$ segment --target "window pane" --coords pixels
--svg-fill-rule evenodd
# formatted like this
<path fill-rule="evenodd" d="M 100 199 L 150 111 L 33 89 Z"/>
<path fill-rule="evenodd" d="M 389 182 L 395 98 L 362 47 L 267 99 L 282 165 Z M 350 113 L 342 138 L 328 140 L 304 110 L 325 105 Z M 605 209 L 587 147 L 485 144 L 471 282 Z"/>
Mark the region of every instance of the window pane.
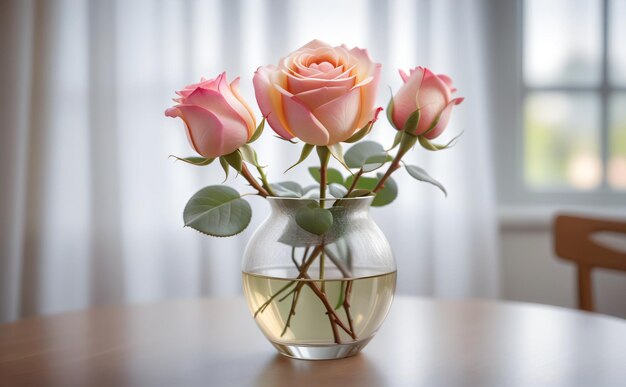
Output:
<path fill-rule="evenodd" d="M 601 0 L 524 0 L 524 77 L 527 84 L 535 86 L 566 85 L 596 85 L 600 83 L 601 75 L 601 65 L 600 67 L 602 26 Z"/>
<path fill-rule="evenodd" d="M 610 30 L 609 41 L 609 59 L 610 79 L 612 83 L 620 85 L 626 85 L 626 1 L 622 0 L 614 0 L 609 3 L 609 26 Z"/>
<path fill-rule="evenodd" d="M 611 187 L 619 189 L 626 189 L 626 93 L 621 93 L 612 97 L 610 105 L 610 126 L 609 139 L 610 143 L 609 150 L 609 161 L 607 173 L 608 182 Z"/>
<path fill-rule="evenodd" d="M 584 190 L 598 187 L 602 180 L 602 166 L 600 154 L 599 100 L 596 94 L 588 93 L 579 93 L 573 94 L 545 92 L 538 92 L 527 95 L 525 109 L 525 181 L 532 188 L 570 188 Z"/>

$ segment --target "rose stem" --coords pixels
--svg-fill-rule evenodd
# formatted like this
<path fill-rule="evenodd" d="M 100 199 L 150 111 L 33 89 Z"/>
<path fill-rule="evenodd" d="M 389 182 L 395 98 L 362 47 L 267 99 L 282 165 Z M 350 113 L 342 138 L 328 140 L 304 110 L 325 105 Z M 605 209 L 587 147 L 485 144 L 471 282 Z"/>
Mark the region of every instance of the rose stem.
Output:
<path fill-rule="evenodd" d="M 277 196 L 273 191 L 270 186 L 270 185 L 267 180 L 267 177 L 262 166 L 257 166 L 257 171 L 259 172 L 263 187 L 267 192 L 269 196 L 273 196 L 273 197 Z"/>
<path fill-rule="evenodd" d="M 254 178 L 245 164 L 246 163 L 242 163 L 242 168 L 241 173 L 244 178 L 249 182 L 251 186 L 257 190 L 259 195 L 263 197 L 265 197 L 269 196 L 268 192 L 260 185 L 259 184 L 255 177 Z"/>
<path fill-rule="evenodd" d="M 317 152 L 319 157 L 320 163 L 320 208 L 324 208 L 325 200 L 326 196 L 327 176 L 327 169 L 331 154 L 327 147 L 323 147 L 317 146 Z M 320 258 L 319 277 L 321 281 L 321 289 L 322 293 L 325 293 L 325 284 L 324 280 L 325 268 L 325 260 L 324 245 L 322 241 L 322 249 Z"/>
<path fill-rule="evenodd" d="M 344 197 L 348 197 L 350 193 L 354 190 L 356 186 L 358 181 L 364 172 L 362 168 L 361 168 L 354 177 L 352 183 Z"/>
<path fill-rule="evenodd" d="M 384 188 L 384 184 L 391 174 L 400 167 L 400 162 L 403 156 L 407 153 L 408 149 L 404 149 L 400 148 L 394 159 L 387 170 L 383 176 L 371 192 L 376 193 Z M 407 135 L 409 134 L 404 134 Z"/>
<path fill-rule="evenodd" d="M 353 339 L 357 339 L 356 333 L 353 326 L 353 321 L 351 317 L 349 297 L 350 297 L 353 283 L 353 280 L 348 280 L 345 289 L 342 305 L 346 314 L 348 321 L 350 331 L 349 333 Z M 340 260 L 329 251 L 325 251 L 328 257 L 335 265 L 341 272 L 345 279 L 353 277 L 349 270 L 344 267 L 340 262 Z"/>

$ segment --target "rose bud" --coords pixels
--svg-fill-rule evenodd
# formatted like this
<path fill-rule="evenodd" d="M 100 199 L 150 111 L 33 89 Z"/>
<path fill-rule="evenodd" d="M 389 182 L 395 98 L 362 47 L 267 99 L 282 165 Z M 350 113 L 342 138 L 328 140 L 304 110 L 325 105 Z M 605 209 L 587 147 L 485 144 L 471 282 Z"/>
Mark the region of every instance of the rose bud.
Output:
<path fill-rule="evenodd" d="M 400 70 L 400 75 L 404 83 L 397 93 L 393 96 L 393 112 L 391 116 L 392 125 L 399 130 L 403 130 L 410 115 L 419 109 L 419 120 L 416 128 L 410 128 L 410 134 L 421 135 L 428 139 L 433 139 L 439 136 L 447 126 L 453 106 L 461 103 L 464 98 L 451 98 L 456 89 L 452 87 L 452 78 L 442 74 L 436 75 L 426 68 L 418 67 L 411 70 L 409 75 Z"/>
<path fill-rule="evenodd" d="M 348 139 L 357 130 L 373 119 L 376 110 L 374 106 L 380 75 L 381 64 L 372 62 L 367 51 L 359 48 L 348 49 L 345 45 L 333 47 L 316 39 L 281 60 L 277 66 L 270 65 L 258 68 L 253 79 L 256 97 L 261 111 L 274 131 L 283 138 L 289 140 L 296 137 L 308 144 L 322 146 L 331 145 Z"/>
<path fill-rule="evenodd" d="M 179 104 L 166 110 L 165 115 L 171 117 L 180 117 L 185 123 L 188 140 L 197 153 L 206 158 L 216 158 L 233 152 L 248 142 L 256 128 L 256 122 L 252 111 L 239 92 L 239 77 L 228 85 L 225 72 L 214 79 L 208 80 L 203 79 L 198 83 L 187 86 L 182 90 L 175 93 L 180 97 L 173 100 Z"/>

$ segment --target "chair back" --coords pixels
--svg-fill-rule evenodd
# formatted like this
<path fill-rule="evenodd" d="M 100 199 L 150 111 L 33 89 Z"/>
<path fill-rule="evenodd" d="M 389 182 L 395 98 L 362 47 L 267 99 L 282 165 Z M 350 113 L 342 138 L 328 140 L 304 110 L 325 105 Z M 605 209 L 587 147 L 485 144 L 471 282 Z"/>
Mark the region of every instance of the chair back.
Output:
<path fill-rule="evenodd" d="M 577 265 L 578 285 L 578 309 L 594 311 L 591 272 L 594 267 L 626 271 L 626 252 L 616 250 L 598 243 L 594 240 L 593 235 L 599 232 L 613 232 L 626 234 L 626 221 L 589 218 L 569 215 L 560 215 L 555 218 L 554 225 L 554 243 L 556 255 L 562 259 L 572 261 Z"/>

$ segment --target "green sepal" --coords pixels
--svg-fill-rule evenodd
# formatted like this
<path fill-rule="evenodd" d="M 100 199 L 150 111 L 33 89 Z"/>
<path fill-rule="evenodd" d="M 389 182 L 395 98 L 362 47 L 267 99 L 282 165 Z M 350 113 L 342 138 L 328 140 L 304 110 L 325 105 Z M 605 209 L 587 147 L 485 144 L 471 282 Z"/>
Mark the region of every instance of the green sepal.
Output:
<path fill-rule="evenodd" d="M 244 161 L 249 163 L 255 166 L 256 167 L 260 167 L 262 168 L 264 166 L 259 165 L 257 153 L 256 152 L 250 145 L 246 144 L 239 148 L 239 151 Z"/>
<path fill-rule="evenodd" d="M 238 151 L 240 150 L 237 150 L 233 152 L 224 156 L 222 156 L 223 160 L 224 158 L 228 164 L 232 167 L 240 174 L 243 166 L 243 158 L 241 152 Z"/>
<path fill-rule="evenodd" d="M 419 142 L 421 146 L 425 149 L 432 151 L 438 151 L 450 148 L 454 146 L 456 140 L 464 133 L 460 133 L 460 134 L 451 139 L 448 143 L 441 145 L 443 144 L 437 144 L 433 143 L 429 140 L 426 138 L 422 136 L 418 136 Z"/>
<path fill-rule="evenodd" d="M 249 225 L 252 213 L 249 203 L 243 199 L 237 191 L 231 187 L 215 185 L 206 187 L 195 193 L 186 204 L 183 215 L 185 225 L 205 234 L 218 237 L 225 237 L 235 235 L 241 232 Z"/>
<path fill-rule="evenodd" d="M 219 158 L 220 164 L 221 166 L 224 171 L 225 175 L 224 182 L 228 179 L 229 173 L 229 165 L 227 161 L 222 157 Z"/>
<path fill-rule="evenodd" d="M 373 127 L 373 122 L 371 121 L 364 126 L 353 134 L 351 137 L 346 140 L 342 142 L 349 143 L 354 143 L 362 139 L 370 133 Z"/>
<path fill-rule="evenodd" d="M 216 158 L 211 158 L 209 159 L 201 157 L 194 156 L 183 158 L 173 155 L 168 156 L 176 159 L 176 160 L 185 162 L 192 165 L 199 166 L 205 166 L 211 164 L 215 159 Z"/>
<path fill-rule="evenodd" d="M 417 109 L 409 115 L 409 116 L 403 127 L 402 131 L 409 134 L 416 135 L 415 133 L 417 129 L 419 123 L 420 115 L 420 109 Z"/>
<path fill-rule="evenodd" d="M 273 136 L 283 141 L 289 142 L 289 143 L 293 144 L 297 144 L 298 142 L 288 139 L 286 139 L 280 136 L 276 135 Z"/>
<path fill-rule="evenodd" d="M 247 143 L 251 143 L 255 141 L 260 137 L 263 132 L 266 120 L 265 116 L 261 121 L 259 125 L 257 127 L 251 138 L 249 139 Z"/>
<path fill-rule="evenodd" d="M 315 146 L 310 144 L 304 144 L 299 158 L 297 162 L 288 168 L 284 173 L 288 172 L 290 170 L 301 163 L 307 159 L 307 158 L 311 153 Z"/>
<path fill-rule="evenodd" d="M 348 172 L 352 173 L 350 169 L 346 164 L 345 160 L 344 159 L 343 151 L 341 143 L 337 143 L 335 144 L 329 145 L 326 147 L 330 153 Z"/>
<path fill-rule="evenodd" d="M 417 166 L 411 165 L 405 165 L 405 168 L 409 174 L 411 176 L 415 179 L 420 181 L 429 183 L 439 188 L 444 194 L 447 198 L 447 192 L 444 186 L 439 182 L 433 178 L 422 168 Z"/>

